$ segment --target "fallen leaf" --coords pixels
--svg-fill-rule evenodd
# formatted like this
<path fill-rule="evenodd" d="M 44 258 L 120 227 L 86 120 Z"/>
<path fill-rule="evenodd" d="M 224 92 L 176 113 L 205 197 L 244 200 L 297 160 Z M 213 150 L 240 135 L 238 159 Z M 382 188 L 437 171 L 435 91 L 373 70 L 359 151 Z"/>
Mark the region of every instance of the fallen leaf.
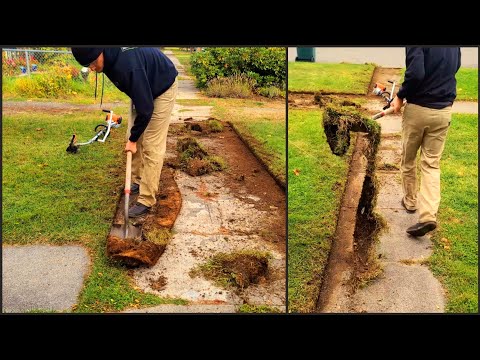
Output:
<path fill-rule="evenodd" d="M 44 129 L 42 128 L 36 128 L 36 131 L 41 131 Z"/>
<path fill-rule="evenodd" d="M 297 177 L 300 173 L 300 170 L 296 169 L 294 169 L 293 172 Z"/>
<path fill-rule="evenodd" d="M 448 251 L 449 249 L 450 251 L 450 246 L 448 245 L 444 245 L 444 249 Z"/>

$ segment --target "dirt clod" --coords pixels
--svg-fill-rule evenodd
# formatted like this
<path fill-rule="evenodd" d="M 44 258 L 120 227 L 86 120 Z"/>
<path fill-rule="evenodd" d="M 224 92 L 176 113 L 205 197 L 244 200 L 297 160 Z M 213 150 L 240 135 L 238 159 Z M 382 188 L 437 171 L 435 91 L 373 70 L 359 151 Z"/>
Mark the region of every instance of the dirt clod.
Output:
<path fill-rule="evenodd" d="M 177 148 L 179 152 L 179 161 L 183 170 L 192 176 L 198 176 L 210 173 L 210 172 L 223 170 L 226 166 L 225 162 L 220 156 L 209 156 L 208 152 L 203 147 L 195 138 L 187 137 L 188 138 L 178 139 Z"/>
<path fill-rule="evenodd" d="M 327 141 L 333 154 L 341 156 L 346 153 L 350 144 L 350 131 L 364 132 L 369 134 L 370 148 L 374 151 L 370 154 L 367 154 L 367 156 L 375 154 L 380 140 L 380 125 L 376 122 L 347 106 L 342 107 L 335 104 L 333 104 L 326 106 L 323 118 L 324 129 L 327 139 Z"/>
<path fill-rule="evenodd" d="M 150 267 L 154 265 L 165 249 L 166 245 L 158 245 L 148 241 L 129 239 L 123 239 L 113 236 L 109 236 L 107 240 L 107 255 L 116 260 L 120 261 L 126 265 L 131 267 L 146 266 Z"/>
<path fill-rule="evenodd" d="M 233 253 L 219 253 L 215 255 L 206 263 L 200 266 L 199 271 L 207 278 L 212 279 L 222 286 L 231 286 L 243 289 L 252 284 L 256 284 L 264 280 L 268 274 L 268 254 L 248 251 Z"/>
<path fill-rule="evenodd" d="M 165 276 L 162 275 L 155 279 L 151 279 L 150 282 L 150 286 L 153 290 L 160 291 L 164 289 L 167 284 L 167 278 L 166 280 Z"/>

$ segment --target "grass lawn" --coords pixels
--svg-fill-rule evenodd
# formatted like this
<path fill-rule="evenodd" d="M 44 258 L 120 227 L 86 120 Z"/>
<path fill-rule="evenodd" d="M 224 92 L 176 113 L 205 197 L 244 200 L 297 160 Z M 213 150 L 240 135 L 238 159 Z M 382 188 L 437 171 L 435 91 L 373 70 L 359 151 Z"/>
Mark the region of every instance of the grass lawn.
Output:
<path fill-rule="evenodd" d="M 332 240 L 335 230 L 338 212 L 348 172 L 348 157 L 339 157 L 332 154 L 326 140 L 322 125 L 322 110 L 289 110 L 288 127 L 289 137 L 288 158 L 288 303 L 289 312 L 312 312 L 315 308 L 321 284 L 321 277 L 326 266 Z M 295 176 L 294 170 L 298 170 L 299 174 Z"/>
<path fill-rule="evenodd" d="M 432 239 L 435 245 L 434 253 L 429 260 L 433 272 L 440 279 L 447 291 L 447 301 L 446 311 L 453 313 L 478 313 L 478 119 L 477 115 L 454 114 L 451 124 L 441 162 L 441 200 L 438 218 L 439 227 Z"/>
<path fill-rule="evenodd" d="M 233 99 L 207 98 L 205 99 L 177 100 L 178 103 L 185 106 L 213 106 L 212 115 L 218 119 L 231 122 L 242 136 L 250 145 L 256 153 L 280 182 L 286 184 L 286 176 L 285 171 L 286 165 L 286 135 L 285 100 L 269 100 L 261 101 L 249 99 Z"/>
<path fill-rule="evenodd" d="M 3 192 L 2 205 L 3 216 L 2 225 L 2 239 L 4 244 L 18 245 L 35 244 L 79 244 L 86 247 L 90 254 L 92 265 L 75 311 L 80 312 L 97 312 L 118 311 L 128 307 L 142 306 L 164 303 L 166 300 L 134 290 L 125 268 L 111 264 L 105 255 L 106 240 L 124 180 L 125 158 L 123 154 L 125 127 L 114 129 L 106 142 L 81 147 L 78 154 L 72 155 L 65 151 L 73 132 L 77 133 L 80 141 L 85 141 L 94 135 L 94 126 L 104 122 L 104 113 L 97 111 L 81 111 L 70 113 L 35 113 L 3 114 L 2 188 Z M 127 114 L 127 106 L 115 109 L 120 114 Z"/>
<path fill-rule="evenodd" d="M 456 101 L 478 101 L 478 68 L 460 68 L 456 75 L 457 85 L 457 94 Z M 401 76 L 400 85 L 404 80 L 404 75 L 406 70 L 404 67 L 401 71 Z"/>
<path fill-rule="evenodd" d="M 88 82 L 70 80 L 61 86 L 55 79 L 51 85 L 53 90 L 48 90 L 44 80 L 40 81 L 41 74 L 32 75 L 32 78 L 24 77 L 2 77 L 2 100 L 41 100 L 52 101 L 52 99 L 81 104 L 89 104 L 100 103 L 102 88 L 102 74 L 98 74 L 98 78 L 97 99 L 95 101 L 95 74 L 90 72 Z M 109 79 L 105 76 L 103 103 L 116 102 L 124 102 L 129 100 L 128 96 L 119 90 L 111 83 Z"/>
<path fill-rule="evenodd" d="M 456 75 L 457 83 L 457 96 L 456 100 L 473 101 L 478 101 L 478 68 L 460 68 Z"/>
<path fill-rule="evenodd" d="M 297 62 L 288 62 L 288 91 L 311 92 L 320 91 L 336 93 L 359 94 L 363 95 L 367 94 L 369 85 L 372 77 L 375 66 L 371 64 L 331 64 L 319 63 Z"/>

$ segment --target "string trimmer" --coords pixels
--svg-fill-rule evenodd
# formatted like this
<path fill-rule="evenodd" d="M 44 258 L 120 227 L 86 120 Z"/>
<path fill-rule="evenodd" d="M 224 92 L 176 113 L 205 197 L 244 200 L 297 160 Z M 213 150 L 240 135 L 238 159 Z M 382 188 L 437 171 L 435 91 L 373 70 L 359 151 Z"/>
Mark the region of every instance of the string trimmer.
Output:
<path fill-rule="evenodd" d="M 108 113 L 105 120 L 107 124 L 98 124 L 94 130 L 96 133 L 91 139 L 86 142 L 78 143 L 76 134 L 73 134 L 69 145 L 65 151 L 75 154 L 78 150 L 80 146 L 89 145 L 96 141 L 105 142 L 110 134 L 111 128 L 118 128 L 122 121 L 122 117 L 114 114 L 112 110 L 103 109 L 102 111 Z"/>

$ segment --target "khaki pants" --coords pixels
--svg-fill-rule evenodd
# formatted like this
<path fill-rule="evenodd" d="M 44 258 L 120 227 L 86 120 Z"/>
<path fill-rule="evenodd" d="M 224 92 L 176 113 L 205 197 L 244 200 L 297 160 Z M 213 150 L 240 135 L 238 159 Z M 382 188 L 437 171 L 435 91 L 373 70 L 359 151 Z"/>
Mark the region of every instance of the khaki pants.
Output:
<path fill-rule="evenodd" d="M 440 161 L 444 147 L 447 134 L 451 119 L 451 106 L 440 109 L 433 109 L 407 103 L 403 112 L 402 129 L 402 147 L 401 172 L 405 206 L 411 210 L 417 209 L 417 179 L 416 158 L 419 147 L 421 151 L 420 162 L 421 178 L 421 183 L 418 200 L 419 222 L 435 221 L 440 202 Z"/>
<path fill-rule="evenodd" d="M 170 118 L 177 94 L 178 86 L 177 78 L 170 88 L 164 93 L 154 100 L 154 107 L 153 114 L 149 123 L 144 132 L 137 141 L 137 151 L 132 157 L 132 183 L 136 183 L 140 185 L 140 192 L 137 201 L 149 207 L 155 205 L 156 201 L 156 194 L 158 190 L 160 177 L 166 150 L 167 135 L 170 122 Z M 127 141 L 136 116 L 136 112 L 131 103 L 127 135 Z"/>

